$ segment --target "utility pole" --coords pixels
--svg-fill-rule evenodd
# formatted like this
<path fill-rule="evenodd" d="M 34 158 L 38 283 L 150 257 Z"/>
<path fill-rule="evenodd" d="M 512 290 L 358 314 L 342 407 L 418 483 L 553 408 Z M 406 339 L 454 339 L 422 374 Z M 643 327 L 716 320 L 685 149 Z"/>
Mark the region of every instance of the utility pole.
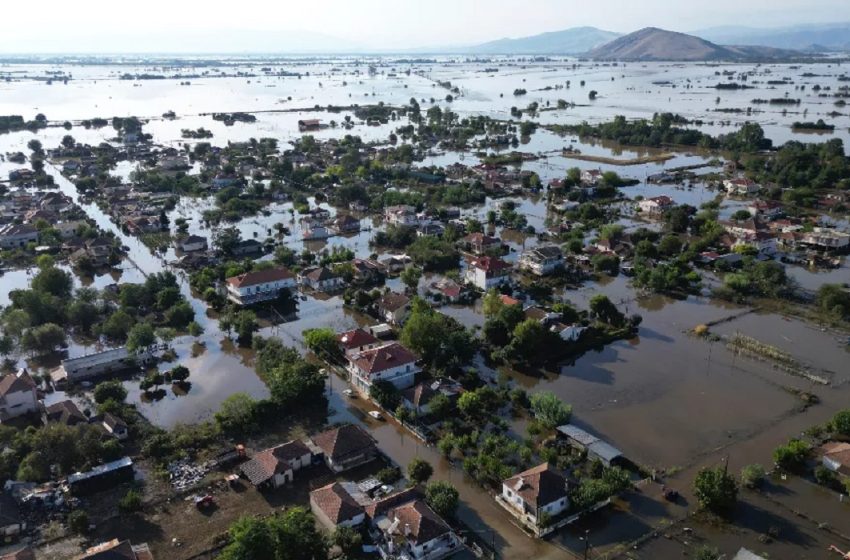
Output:
<path fill-rule="evenodd" d="M 589 530 L 585 530 L 585 535 L 584 539 L 585 543 L 584 556 L 584 560 L 588 560 L 589 546 Z"/>

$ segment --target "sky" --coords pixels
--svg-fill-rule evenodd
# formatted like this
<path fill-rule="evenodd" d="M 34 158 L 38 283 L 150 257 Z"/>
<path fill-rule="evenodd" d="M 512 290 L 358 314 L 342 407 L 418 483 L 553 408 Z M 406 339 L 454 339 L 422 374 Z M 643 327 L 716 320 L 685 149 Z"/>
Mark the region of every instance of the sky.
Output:
<path fill-rule="evenodd" d="M 136 4 L 110 0 L 39 0 L 35 2 L 3 1 L 3 29 L 0 35 L 0 52 L 68 52 L 199 52 L 388 50 L 469 45 L 506 37 L 519 37 L 580 26 L 590 26 L 627 33 L 649 25 L 684 32 L 718 26 L 733 25 L 776 27 L 805 23 L 826 23 L 850 20 L 850 0 L 434 0 L 145 0 Z"/>

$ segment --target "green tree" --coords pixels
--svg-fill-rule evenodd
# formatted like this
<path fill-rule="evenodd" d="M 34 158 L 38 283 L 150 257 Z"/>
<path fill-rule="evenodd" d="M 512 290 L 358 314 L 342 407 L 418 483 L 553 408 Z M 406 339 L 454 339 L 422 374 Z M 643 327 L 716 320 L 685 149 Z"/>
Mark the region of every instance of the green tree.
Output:
<path fill-rule="evenodd" d="M 369 390 L 369 396 L 373 399 L 382 407 L 386 410 L 394 410 L 400 405 L 401 397 L 396 387 L 391 383 L 387 381 L 377 381 L 372 383 Z"/>
<path fill-rule="evenodd" d="M 564 403 L 552 391 L 541 391 L 530 396 L 531 409 L 537 419 L 543 423 L 550 430 L 569 423 L 572 412 L 572 407 Z"/>
<path fill-rule="evenodd" d="M 672 256 L 681 252 L 682 246 L 681 239 L 675 235 L 666 235 L 661 240 L 658 248 L 661 253 L 668 256 Z"/>
<path fill-rule="evenodd" d="M 734 478 L 723 468 L 704 468 L 699 471 L 694 482 L 694 492 L 701 506 L 707 510 L 718 515 L 727 516 L 733 511 L 737 503 L 738 486 Z"/>
<path fill-rule="evenodd" d="M 459 493 L 449 482 L 443 481 L 431 481 L 425 488 L 426 501 L 431 508 L 439 515 L 446 518 L 453 518 L 459 504 Z"/>
<path fill-rule="evenodd" d="M 614 326 L 620 326 L 623 324 L 625 317 L 604 294 L 596 294 L 590 301 L 590 308 L 594 315 L 602 321 Z"/>
<path fill-rule="evenodd" d="M 141 322 L 132 327 L 127 337 L 126 348 L 131 352 L 137 352 L 142 351 L 156 343 L 156 338 L 153 326 L 149 323 L 145 322 Z"/>
<path fill-rule="evenodd" d="M 21 340 L 21 346 L 24 351 L 38 355 L 48 354 L 60 347 L 65 347 L 67 344 L 67 336 L 65 330 L 53 323 L 47 323 L 29 329 L 25 331 Z"/>
<path fill-rule="evenodd" d="M 31 281 L 31 286 L 33 290 L 50 294 L 62 298 L 69 298 L 73 287 L 73 281 L 69 273 L 51 265 L 41 269 Z"/>
<path fill-rule="evenodd" d="M 850 409 L 842 410 L 835 414 L 832 420 L 832 424 L 835 432 L 845 436 L 850 436 Z"/>
<path fill-rule="evenodd" d="M 106 319 L 99 329 L 102 334 L 111 340 L 118 341 L 126 340 L 129 333 L 133 327 L 135 322 L 134 318 L 121 308 Z"/>
<path fill-rule="evenodd" d="M 451 399 L 443 393 L 439 393 L 433 397 L 428 404 L 428 411 L 431 417 L 438 421 L 445 419 L 451 414 L 453 407 Z"/>
<path fill-rule="evenodd" d="M 257 401 L 245 392 L 239 392 L 231 395 L 224 400 L 215 414 L 215 420 L 217 424 L 223 432 L 231 434 L 251 433 L 258 427 L 257 408 Z"/>
<path fill-rule="evenodd" d="M 93 392 L 94 401 L 98 404 L 102 404 L 108 400 L 112 400 L 119 403 L 123 403 L 126 399 L 127 395 L 127 391 L 119 380 L 109 380 L 98 383 Z"/>
<path fill-rule="evenodd" d="M 416 484 L 422 484 L 428 481 L 433 473 L 433 468 L 430 463 L 429 463 L 423 459 L 415 458 L 408 464 L 407 470 L 409 479 Z"/>
<path fill-rule="evenodd" d="M 400 278 L 407 288 L 407 289 L 411 291 L 415 291 L 418 285 L 420 279 L 422 275 L 421 269 L 414 267 L 409 267 L 401 272 Z"/>
<path fill-rule="evenodd" d="M 184 301 L 174 305 L 166 311 L 165 315 L 168 322 L 172 327 L 180 329 L 187 327 L 193 320 L 195 315 L 194 309 L 188 302 Z"/>
<path fill-rule="evenodd" d="M 342 358 L 342 351 L 335 332 L 329 328 L 317 328 L 303 331 L 303 335 L 308 348 L 318 356 L 322 358 L 335 361 Z"/>

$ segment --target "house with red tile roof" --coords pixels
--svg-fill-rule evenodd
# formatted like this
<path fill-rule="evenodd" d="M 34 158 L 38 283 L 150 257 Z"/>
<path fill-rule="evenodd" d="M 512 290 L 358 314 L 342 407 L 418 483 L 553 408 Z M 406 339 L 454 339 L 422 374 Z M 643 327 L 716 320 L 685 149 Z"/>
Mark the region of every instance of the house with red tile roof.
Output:
<path fill-rule="evenodd" d="M 294 440 L 259 452 L 240 467 L 242 474 L 255 486 L 277 488 L 288 482 L 292 482 L 295 472 L 312 464 L 313 451 L 301 440 Z"/>
<path fill-rule="evenodd" d="M 372 461 L 379 453 L 374 439 L 361 427 L 350 424 L 346 424 L 329 429 L 311 438 L 314 445 L 324 456 L 325 461 L 329 468 L 336 472 L 341 472 Z"/>
<path fill-rule="evenodd" d="M 465 276 L 465 281 L 484 291 L 485 291 L 510 281 L 511 265 L 498 257 L 483 256 L 472 260 L 469 264 Z"/>
<path fill-rule="evenodd" d="M 502 246 L 501 240 L 497 238 L 489 236 L 480 232 L 473 232 L 462 238 L 459 243 L 461 247 L 477 255 L 482 255 L 491 250 L 500 250 Z"/>
<path fill-rule="evenodd" d="M 342 333 L 337 336 L 338 342 L 346 357 L 350 357 L 385 344 L 370 333 L 360 328 L 351 330 Z"/>
<path fill-rule="evenodd" d="M 353 527 L 363 524 L 366 516 L 364 508 L 351 493 L 351 483 L 335 482 L 310 492 L 310 507 L 316 518 L 327 528 L 333 530 L 340 526 Z"/>
<path fill-rule="evenodd" d="M 846 477 L 850 477 L 850 443 L 844 442 L 827 442 L 821 447 L 822 455 L 822 464 L 827 468 Z"/>
<path fill-rule="evenodd" d="M 363 393 L 368 393 L 372 384 L 378 381 L 385 381 L 393 384 L 397 389 L 402 390 L 413 385 L 417 373 L 422 371 L 416 363 L 417 358 L 410 350 L 398 343 L 390 343 L 385 345 L 361 352 L 348 357 L 348 370 L 351 375 L 352 386 Z"/>
<path fill-rule="evenodd" d="M 273 300 L 277 298 L 282 290 L 296 288 L 297 282 L 296 276 L 286 268 L 277 268 L 255 271 L 246 273 L 226 279 L 227 295 L 230 300 L 240 305 L 248 305 L 259 302 Z"/>
<path fill-rule="evenodd" d="M 384 541 L 379 545 L 382 549 L 384 557 L 391 556 L 416 560 L 439 560 L 455 553 L 462 549 L 462 544 L 450 526 L 420 498 L 411 496 L 409 500 L 395 500 L 402 502 L 373 517 L 373 524 L 383 533 Z M 407 497 L 405 493 L 400 493 L 400 497 Z"/>
<path fill-rule="evenodd" d="M 497 501 L 525 525 L 534 528 L 541 528 L 541 516 L 547 516 L 551 519 L 569 509 L 568 487 L 566 478 L 546 462 L 509 478 L 503 481 L 502 491 Z"/>

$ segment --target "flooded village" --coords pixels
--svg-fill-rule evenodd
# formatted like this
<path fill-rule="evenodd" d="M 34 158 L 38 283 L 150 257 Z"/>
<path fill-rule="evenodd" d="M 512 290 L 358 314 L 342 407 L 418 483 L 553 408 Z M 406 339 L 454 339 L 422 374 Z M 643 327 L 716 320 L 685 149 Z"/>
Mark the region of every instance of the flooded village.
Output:
<path fill-rule="evenodd" d="M 837 558 L 850 548 L 850 159 L 850 72 L 843 58 L 793 62 L 618 62 L 559 56 L 351 56 L 295 57 L 10 57 L 0 59 L 0 423 L 3 532 L 10 558 L 271 558 L 280 542 L 305 558 L 747 558 Z"/>

